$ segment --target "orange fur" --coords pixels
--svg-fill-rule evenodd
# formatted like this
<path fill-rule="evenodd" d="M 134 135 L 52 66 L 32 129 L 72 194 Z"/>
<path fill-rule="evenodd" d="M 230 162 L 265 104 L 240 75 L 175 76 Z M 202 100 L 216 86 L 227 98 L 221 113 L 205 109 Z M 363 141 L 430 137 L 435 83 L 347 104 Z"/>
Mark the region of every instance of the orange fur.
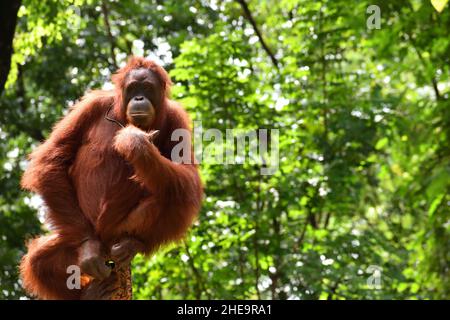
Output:
<path fill-rule="evenodd" d="M 71 112 L 56 125 L 49 138 L 30 155 L 30 164 L 22 178 L 22 186 L 41 195 L 48 208 L 47 219 L 53 234 L 32 240 L 28 246 L 28 252 L 22 260 L 20 268 L 24 288 L 31 294 L 43 299 L 79 299 L 81 291 L 66 289 L 67 266 L 78 263 L 78 248 L 85 238 L 99 238 L 106 248 L 125 235 L 134 236 L 145 244 L 144 253 L 149 254 L 165 243 L 181 238 L 188 229 L 199 210 L 202 196 L 202 188 L 196 165 L 176 164 L 170 161 L 170 153 L 175 143 L 170 138 L 173 131 L 179 128 L 188 129 L 188 118 L 182 108 L 168 99 L 171 82 L 165 70 L 151 61 L 140 57 L 133 57 L 126 66 L 113 76 L 115 91 L 95 91 L 88 94 L 75 106 Z M 128 71 L 143 67 L 151 70 L 159 76 L 164 94 L 151 129 L 161 131 L 152 143 L 129 134 L 130 128 L 123 129 L 104 118 L 106 111 L 112 106 L 111 116 L 126 124 L 125 108 L 122 101 L 123 84 Z"/>

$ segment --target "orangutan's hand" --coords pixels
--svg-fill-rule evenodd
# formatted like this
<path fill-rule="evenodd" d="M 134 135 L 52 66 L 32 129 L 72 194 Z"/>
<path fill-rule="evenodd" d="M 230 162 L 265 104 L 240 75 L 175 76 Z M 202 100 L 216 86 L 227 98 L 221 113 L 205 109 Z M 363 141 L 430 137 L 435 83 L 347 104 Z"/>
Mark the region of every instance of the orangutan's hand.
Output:
<path fill-rule="evenodd" d="M 105 256 L 102 249 L 102 244 L 97 240 L 90 239 L 84 242 L 81 246 L 79 252 L 79 264 L 82 272 L 98 280 L 102 280 L 110 276 L 111 272 L 111 269 L 105 265 Z"/>
<path fill-rule="evenodd" d="M 95 279 L 88 284 L 83 290 L 81 296 L 81 300 L 110 300 L 112 295 L 119 287 L 119 281 L 117 281 L 118 278 L 116 273 L 112 273 L 110 276 L 103 280 L 99 280 Z"/>
<path fill-rule="evenodd" d="M 112 246 L 110 252 L 111 250 L 111 258 L 119 268 L 128 265 L 137 253 L 143 251 L 144 246 L 142 242 L 134 238 L 130 237 L 125 237 L 117 243 Z"/>

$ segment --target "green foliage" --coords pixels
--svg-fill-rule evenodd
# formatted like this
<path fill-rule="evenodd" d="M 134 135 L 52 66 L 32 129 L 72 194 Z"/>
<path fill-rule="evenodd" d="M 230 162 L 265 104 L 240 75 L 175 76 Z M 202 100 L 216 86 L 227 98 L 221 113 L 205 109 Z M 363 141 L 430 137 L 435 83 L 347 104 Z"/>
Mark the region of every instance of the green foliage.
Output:
<path fill-rule="evenodd" d="M 19 21 L 14 41 L 13 63 L 6 89 L 0 101 L 0 298 L 18 298 L 24 295 L 17 278 L 17 264 L 24 251 L 24 240 L 42 231 L 35 211 L 39 207 L 37 198 L 20 190 L 19 183 L 27 153 L 50 132 L 52 125 L 85 90 L 101 87 L 131 53 L 161 58 L 175 82 L 171 95 L 186 107 L 194 121 L 202 120 L 203 128 L 280 129 L 280 165 L 274 175 L 262 176 L 258 164 L 222 165 L 206 161 L 200 165 L 205 188 L 205 199 L 199 219 L 184 241 L 164 249 L 149 260 L 137 256 L 133 265 L 135 299 L 247 299 L 415 299 L 450 298 L 450 214 L 450 172 L 449 33 L 450 13 L 448 5 L 438 12 L 429 1 L 401 0 L 381 3 L 381 29 L 368 30 L 366 9 L 371 2 L 283 0 L 279 1 L 247 1 L 255 23 L 279 65 L 275 67 L 237 1 L 165 1 L 25 0 L 19 12 Z M 381 285 L 375 288 L 369 284 L 374 266 L 381 270 Z"/>

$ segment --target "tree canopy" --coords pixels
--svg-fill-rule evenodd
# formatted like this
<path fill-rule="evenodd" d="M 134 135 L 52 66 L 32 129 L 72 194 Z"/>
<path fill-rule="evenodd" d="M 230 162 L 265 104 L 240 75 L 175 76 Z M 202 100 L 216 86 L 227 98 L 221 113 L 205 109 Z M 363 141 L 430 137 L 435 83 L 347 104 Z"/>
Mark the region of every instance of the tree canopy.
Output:
<path fill-rule="evenodd" d="M 138 299 L 415 299 L 450 298 L 450 99 L 450 9 L 446 1 L 394 0 L 388 1 L 225 0 L 146 1 L 136 0 L 8 0 L 2 13 L 0 51 L 0 236 L 0 299 L 17 299 L 25 296 L 20 284 L 17 268 L 28 238 L 46 231 L 41 224 L 44 208 L 38 196 L 20 190 L 20 177 L 27 163 L 26 155 L 49 134 L 53 125 L 88 89 L 111 88 L 110 77 L 132 54 L 152 57 L 168 70 L 174 83 L 172 94 L 204 128 L 253 130 L 263 128 L 279 130 L 279 167 L 273 175 L 262 175 L 256 164 L 224 165 L 205 161 L 200 166 L 205 189 L 205 197 L 199 218 L 184 241 L 167 247 L 148 260 L 139 255 L 133 262 L 134 296 Z M 370 28 L 367 20 L 373 14 L 366 9 L 375 4 L 380 12 L 380 28 Z M 8 36 L 12 41 L 12 51 L 8 49 Z"/>

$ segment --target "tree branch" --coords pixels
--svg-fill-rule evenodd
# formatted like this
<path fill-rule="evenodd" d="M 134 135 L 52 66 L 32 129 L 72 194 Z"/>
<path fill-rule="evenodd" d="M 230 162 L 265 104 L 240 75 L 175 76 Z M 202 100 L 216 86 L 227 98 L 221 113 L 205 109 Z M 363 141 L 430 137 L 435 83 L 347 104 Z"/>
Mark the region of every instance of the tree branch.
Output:
<path fill-rule="evenodd" d="M 111 59 L 112 57 L 113 66 L 118 70 L 118 66 L 115 54 L 116 45 L 115 43 L 115 39 L 111 31 L 111 27 L 109 21 L 109 12 L 106 1 L 102 0 L 101 9 L 102 7 L 103 19 L 105 24 L 108 37 L 110 43 Z"/>
<path fill-rule="evenodd" d="M 245 0 L 236 0 L 241 6 L 244 12 L 244 14 L 245 18 L 249 21 L 261 44 L 263 48 L 270 58 L 272 62 L 277 69 L 279 68 L 279 62 L 268 46 L 263 38 L 261 33 L 253 17 Z"/>
<path fill-rule="evenodd" d="M 203 278 L 198 270 L 195 265 L 192 254 L 191 254 L 188 246 L 186 240 L 184 240 L 184 247 L 187 255 L 189 259 L 188 260 L 190 266 L 193 272 L 196 279 L 196 289 L 195 293 L 196 295 L 196 299 L 201 299 L 202 292 L 203 293 L 205 293 L 210 300 L 210 296 L 208 291 L 205 286 Z"/>
<path fill-rule="evenodd" d="M 419 50 L 417 45 L 416 44 L 416 43 L 412 37 L 412 35 L 408 34 L 411 43 L 413 48 L 415 51 L 423 67 L 425 75 L 426 77 L 428 74 L 427 70 L 428 68 L 428 64 L 426 60 L 423 57 L 420 50 Z M 442 97 L 439 91 L 437 82 L 436 78 L 432 75 L 430 75 L 432 85 L 435 95 L 436 102 L 437 101 L 441 101 Z"/>
<path fill-rule="evenodd" d="M 256 210 L 254 220 L 255 225 L 254 229 L 255 231 L 253 239 L 254 248 L 255 262 L 255 288 L 257 295 L 258 300 L 261 300 L 261 294 L 258 286 L 259 282 L 260 275 L 259 256 L 259 248 L 258 239 L 259 223 L 258 218 L 260 214 L 262 205 L 261 204 L 261 181 L 259 180 L 257 189 Z"/>
<path fill-rule="evenodd" d="M 17 23 L 17 14 L 21 4 L 21 0 L 4 0 L 0 2 L 0 94 L 2 93 L 8 77 L 10 69 L 11 62 L 11 58 L 13 51 L 13 40 Z"/>

